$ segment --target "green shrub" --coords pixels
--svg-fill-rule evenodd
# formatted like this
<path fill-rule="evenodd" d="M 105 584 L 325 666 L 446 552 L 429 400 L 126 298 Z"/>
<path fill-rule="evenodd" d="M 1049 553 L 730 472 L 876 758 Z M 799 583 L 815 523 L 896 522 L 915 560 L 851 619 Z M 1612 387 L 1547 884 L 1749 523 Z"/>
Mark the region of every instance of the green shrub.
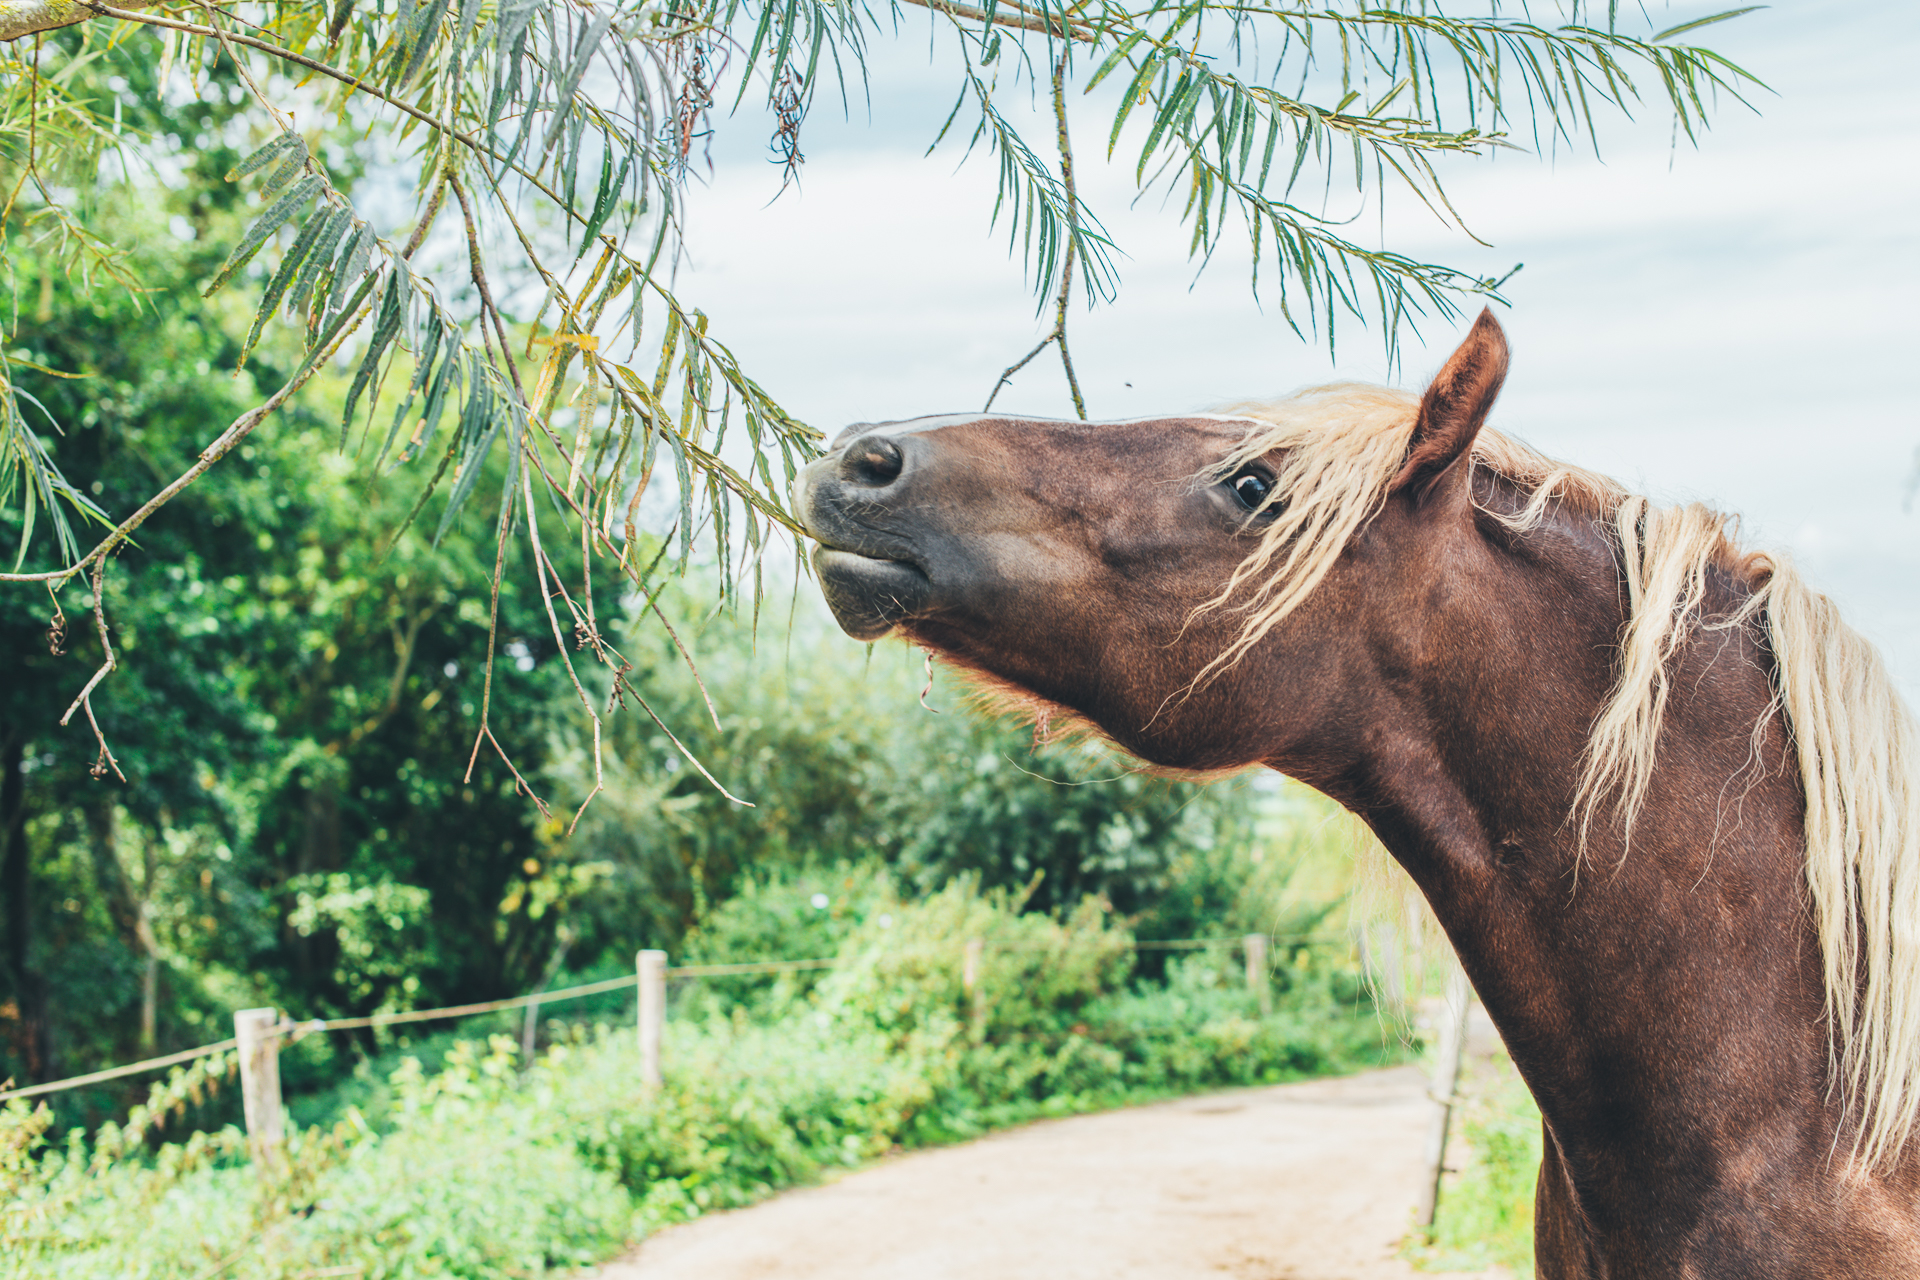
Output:
<path fill-rule="evenodd" d="M 842 863 L 822 868 L 777 868 L 741 879 L 733 895 L 709 912 L 688 934 L 678 963 L 700 965 L 755 960 L 807 960 L 837 956 L 848 937 L 870 918 L 886 914 L 898 903 L 886 871 L 879 866 Z M 814 990 L 822 973 L 804 970 L 773 975 L 742 975 L 702 979 L 691 991 L 692 1000 L 722 1008 L 744 1003 L 758 1011 L 776 1010 Z"/>
<path fill-rule="evenodd" d="M 355 1091 L 379 1116 L 344 1107 L 323 1124 L 294 1125 L 282 1174 L 262 1179 L 234 1128 L 153 1147 L 156 1127 L 227 1072 L 226 1056 L 178 1073 L 123 1125 L 46 1147 L 46 1114 L 17 1103 L 0 1113 L 0 1276 L 188 1277 L 211 1271 L 240 1280 L 357 1266 L 364 1277 L 528 1277 L 615 1254 L 639 1230 L 742 1204 L 892 1149 L 960 1139 L 1011 1123 L 1181 1092 L 1374 1065 L 1399 1054 L 1382 1036 L 1350 960 L 1314 948 L 1284 952 L 1276 969 L 1277 1010 L 1268 1015 L 1221 956 L 1194 955 L 1172 964 L 1169 983 L 1130 989 L 1131 939 L 1102 902 L 1091 898 L 1063 919 L 1027 912 L 1005 891 L 982 894 L 964 880 L 920 902 L 901 902 L 878 877 L 846 884 L 846 911 L 805 916 L 792 906 L 805 882 L 767 882 L 716 915 L 702 946 L 803 948 L 837 936 L 839 963 L 811 988 L 771 985 L 730 1000 L 710 990 L 680 999 L 666 1032 L 666 1079 L 657 1090 L 642 1087 L 631 1030 L 573 1027 L 533 1063 L 520 1064 L 512 1037 L 452 1045 L 434 1070 L 404 1058 L 381 1089 Z M 968 939 L 982 940 L 975 993 L 962 981 Z"/>
<path fill-rule="evenodd" d="M 407 1277 L 535 1275 L 602 1259 L 631 1237 L 633 1200 L 610 1172 L 593 1164 L 561 1121 L 552 1067 L 525 1081 L 515 1079 L 513 1041 L 495 1036 L 486 1052 L 465 1045 L 432 1077 L 411 1066 L 395 1074 L 397 1106 L 391 1131 L 381 1136 L 353 1115 L 329 1129 L 295 1129 L 289 1138 L 282 1177 L 263 1179 L 247 1159 L 244 1137 L 232 1129 L 161 1147 L 152 1159 L 139 1159 L 124 1135 L 103 1131 L 90 1150 L 76 1138 L 64 1150 L 10 1165 L 6 1219 L 0 1229 L 0 1276 L 188 1277 L 215 1270 L 229 1277 L 276 1276 L 353 1265 L 370 1280 Z M 21 1137 L 32 1130 L 31 1112 L 7 1112 L 8 1132 Z"/>

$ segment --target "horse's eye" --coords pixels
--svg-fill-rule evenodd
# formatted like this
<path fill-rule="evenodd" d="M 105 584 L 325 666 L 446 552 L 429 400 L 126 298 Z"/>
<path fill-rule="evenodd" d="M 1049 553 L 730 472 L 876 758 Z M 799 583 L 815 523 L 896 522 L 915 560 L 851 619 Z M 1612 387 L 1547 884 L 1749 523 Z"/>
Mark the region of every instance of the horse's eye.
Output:
<path fill-rule="evenodd" d="M 1247 468 L 1237 473 L 1229 479 L 1228 484 L 1238 501 L 1248 512 L 1258 512 L 1274 488 L 1272 479 L 1262 471 L 1252 468 Z"/>

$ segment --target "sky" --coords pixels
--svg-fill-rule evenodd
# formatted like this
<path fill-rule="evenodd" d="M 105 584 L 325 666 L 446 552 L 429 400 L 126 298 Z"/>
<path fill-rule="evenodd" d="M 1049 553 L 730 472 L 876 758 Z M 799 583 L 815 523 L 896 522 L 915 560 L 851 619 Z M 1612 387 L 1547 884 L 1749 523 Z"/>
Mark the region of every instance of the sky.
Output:
<path fill-rule="evenodd" d="M 1885 654 L 1910 701 L 1920 697 L 1920 514 L 1905 507 L 1920 437 L 1914 298 L 1920 279 L 1920 104 L 1909 83 L 1920 47 L 1920 18 L 1906 0 L 1799 0 L 1710 28 L 1698 37 L 1764 80 L 1751 109 L 1723 99 L 1697 149 L 1675 135 L 1659 102 L 1602 131 L 1600 160 L 1586 144 L 1444 165 L 1448 193 L 1485 249 L 1401 197 L 1352 224 L 1350 236 L 1495 276 L 1522 262 L 1499 313 L 1514 349 L 1511 376 L 1491 422 L 1554 456 L 1607 472 L 1660 501 L 1701 500 L 1740 514 L 1751 544 L 1787 550 Z M 950 142 L 925 154 L 952 103 L 953 59 L 910 6 L 898 41 L 875 41 L 868 104 L 842 119 L 836 101 L 817 101 L 802 133 L 803 178 L 782 194 L 760 116 L 719 117 L 710 157 L 688 197 L 689 244 L 677 289 L 712 317 L 713 331 L 793 414 L 831 434 L 845 423 L 978 408 L 1000 372 L 1046 331 L 1003 229 L 990 229 L 993 170 Z M 1438 366 L 1467 323 L 1429 320 L 1391 371 L 1376 334 L 1344 330 L 1337 364 L 1250 296 L 1245 256 L 1225 247 L 1197 277 L 1176 212 L 1156 195 L 1133 204 L 1130 165 L 1102 162 L 1106 118 L 1094 101 L 1075 128 L 1082 191 L 1120 247 L 1118 300 L 1072 318 L 1073 354 L 1095 419 L 1183 411 L 1341 377 L 1417 386 Z M 1028 368 L 995 407 L 1070 415 L 1058 364 L 1049 353 Z M 1648 4 L 1659 26 L 1711 10 Z M 1327 208 L 1350 211 L 1352 197 L 1336 189 Z"/>

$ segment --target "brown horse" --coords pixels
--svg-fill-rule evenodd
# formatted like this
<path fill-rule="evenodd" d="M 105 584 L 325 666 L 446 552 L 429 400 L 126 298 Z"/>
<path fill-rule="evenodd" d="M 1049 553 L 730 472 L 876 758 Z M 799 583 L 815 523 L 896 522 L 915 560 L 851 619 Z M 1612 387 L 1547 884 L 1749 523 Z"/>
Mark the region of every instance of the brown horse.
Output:
<path fill-rule="evenodd" d="M 1543 1112 L 1546 1150 L 1537 1188 L 1537 1257 L 1543 1278 L 1920 1276 L 1920 1165 L 1911 1144 L 1920 1071 L 1920 789 L 1913 781 L 1915 732 L 1874 653 L 1780 558 L 1739 550 L 1723 517 L 1702 507 L 1657 508 L 1600 476 L 1554 463 L 1482 426 L 1508 368 L 1505 336 L 1486 313 L 1422 396 L 1344 385 L 1220 414 L 1098 424 L 968 415 L 852 427 L 804 473 L 796 493 L 827 599 L 845 629 L 860 640 L 895 633 L 942 655 L 1043 720 L 1078 719 L 1156 768 L 1203 775 L 1263 764 L 1311 784 L 1361 816 L 1418 885 L 1443 925 Z"/>

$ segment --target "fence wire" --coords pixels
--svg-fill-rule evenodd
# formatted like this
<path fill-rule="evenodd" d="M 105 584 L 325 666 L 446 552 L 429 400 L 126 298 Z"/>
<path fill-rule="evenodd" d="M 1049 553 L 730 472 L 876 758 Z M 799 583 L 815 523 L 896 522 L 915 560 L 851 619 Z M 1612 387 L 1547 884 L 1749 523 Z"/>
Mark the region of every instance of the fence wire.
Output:
<path fill-rule="evenodd" d="M 282 1020 L 271 1033 L 295 1041 L 311 1034 L 433 1021 L 566 1001 L 636 986 L 638 974 L 561 989 L 455 1006 L 332 1019 Z M 229 1039 L 66 1079 L 0 1091 L 0 1102 L 54 1093 L 176 1066 L 237 1047 L 237 1039 Z M 695 978 L 765 974 L 829 969 L 838 962 L 833 958 L 675 966 L 665 969 L 667 978 Z M 1133 950 L 1194 950 L 1242 944 L 1244 935 L 1193 939 L 1132 941 Z M 1272 935 L 1268 941 L 1295 945 L 1333 941 L 1318 935 Z"/>

